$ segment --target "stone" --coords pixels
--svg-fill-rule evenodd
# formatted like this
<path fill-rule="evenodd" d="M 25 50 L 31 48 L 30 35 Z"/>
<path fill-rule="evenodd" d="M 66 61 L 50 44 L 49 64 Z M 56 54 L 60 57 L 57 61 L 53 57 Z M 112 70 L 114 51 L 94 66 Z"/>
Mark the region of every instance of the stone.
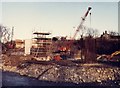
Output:
<path fill-rule="evenodd" d="M 98 69 L 97 72 L 100 73 L 100 69 Z"/>
<path fill-rule="evenodd" d="M 21 74 L 22 75 L 26 75 L 31 77 L 35 77 L 36 78 L 46 70 L 46 69 L 50 68 L 52 68 L 48 70 L 41 76 L 40 76 L 39 80 L 55 81 L 56 82 L 61 81 L 68 82 L 72 82 L 78 84 L 78 83 L 87 82 L 99 82 L 99 83 L 103 81 L 105 81 L 109 79 L 109 80 L 113 80 L 113 81 L 117 79 L 120 79 L 120 69 L 119 69 L 115 67 L 101 67 L 97 68 L 99 67 L 94 67 L 92 63 L 92 67 L 82 66 L 83 67 L 72 66 L 70 67 L 66 66 L 50 65 L 33 64 L 29 65 L 22 69 L 19 69 L 15 67 L 7 65 L 6 67 L 3 63 L 3 70 L 8 71 L 16 72 Z"/>
<path fill-rule="evenodd" d="M 102 81 L 98 79 L 97 82 L 102 82 Z"/>

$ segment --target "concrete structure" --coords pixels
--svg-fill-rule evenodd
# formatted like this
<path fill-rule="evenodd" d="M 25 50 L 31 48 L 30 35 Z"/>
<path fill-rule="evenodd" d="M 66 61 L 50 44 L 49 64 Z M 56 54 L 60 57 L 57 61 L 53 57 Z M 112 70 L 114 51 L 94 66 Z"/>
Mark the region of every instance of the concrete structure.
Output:
<path fill-rule="evenodd" d="M 32 46 L 32 40 L 30 39 L 26 39 L 25 42 L 25 55 L 29 55 L 30 54 L 30 50 Z"/>

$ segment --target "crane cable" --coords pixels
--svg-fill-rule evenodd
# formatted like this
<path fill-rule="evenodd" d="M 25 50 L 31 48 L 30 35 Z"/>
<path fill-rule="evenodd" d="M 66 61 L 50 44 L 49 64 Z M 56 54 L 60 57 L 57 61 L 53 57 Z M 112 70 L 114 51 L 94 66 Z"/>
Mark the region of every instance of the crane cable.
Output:
<path fill-rule="evenodd" d="M 90 29 L 91 27 L 91 12 L 90 14 Z"/>

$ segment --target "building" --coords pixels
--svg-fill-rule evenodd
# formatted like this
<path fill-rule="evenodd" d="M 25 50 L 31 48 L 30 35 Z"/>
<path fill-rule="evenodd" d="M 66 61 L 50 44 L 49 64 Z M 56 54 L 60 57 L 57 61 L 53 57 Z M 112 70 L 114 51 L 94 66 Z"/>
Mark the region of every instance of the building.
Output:
<path fill-rule="evenodd" d="M 32 45 L 32 40 L 30 39 L 26 39 L 25 42 L 25 50 L 23 51 L 25 51 L 24 55 L 29 55 L 30 53 L 30 52 Z"/>
<path fill-rule="evenodd" d="M 25 46 L 25 41 L 24 40 L 16 39 L 15 42 L 15 48 L 19 48 L 17 49 L 21 48 L 24 48 Z"/>
<path fill-rule="evenodd" d="M 51 50 L 52 46 L 52 41 L 50 37 L 47 37 L 52 33 L 44 33 L 38 32 L 34 32 L 33 35 L 34 35 L 33 42 L 32 46 L 31 53 L 34 57 L 35 59 L 40 60 L 46 60 L 50 59 L 52 51 L 51 52 L 52 48 Z"/>

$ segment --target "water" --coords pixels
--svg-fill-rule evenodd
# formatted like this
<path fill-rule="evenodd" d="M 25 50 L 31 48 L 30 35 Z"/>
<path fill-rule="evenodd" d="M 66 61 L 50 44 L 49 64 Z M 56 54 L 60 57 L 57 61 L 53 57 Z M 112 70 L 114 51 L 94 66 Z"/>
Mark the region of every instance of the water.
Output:
<path fill-rule="evenodd" d="M 109 87 L 108 86 L 115 88 L 120 88 L 120 83 L 119 85 L 120 81 L 119 80 L 115 81 L 108 81 L 101 83 L 96 83 L 98 82 L 94 83 L 85 83 L 77 84 L 73 83 L 59 82 L 54 82 L 46 81 L 38 80 L 38 79 L 25 76 L 20 76 L 19 74 L 11 72 L 9 72 L 5 71 L 7 72 L 2 72 L 2 85 L 3 87 L 10 86 L 97 86 L 95 87 L 99 86 L 99 87 L 103 86 L 107 87 L 105 86 Z"/>

